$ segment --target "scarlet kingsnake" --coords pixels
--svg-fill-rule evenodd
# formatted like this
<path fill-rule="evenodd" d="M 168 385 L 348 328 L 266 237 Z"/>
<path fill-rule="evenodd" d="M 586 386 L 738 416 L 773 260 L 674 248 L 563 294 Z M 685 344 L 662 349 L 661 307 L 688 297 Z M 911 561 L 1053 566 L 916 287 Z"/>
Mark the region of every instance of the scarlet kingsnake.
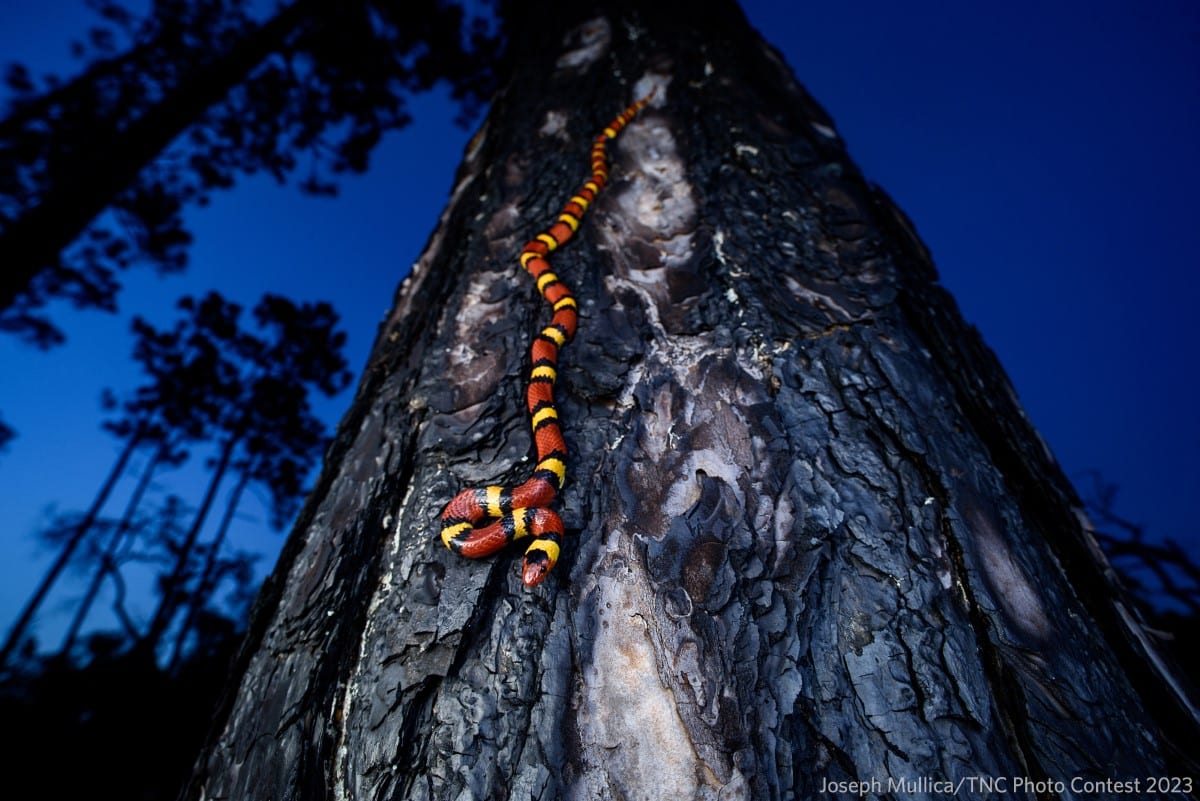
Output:
<path fill-rule="evenodd" d="M 530 588 L 540 583 L 558 561 L 564 529 L 560 515 L 548 508 L 565 481 L 567 455 L 553 394 L 559 350 L 574 337 L 578 320 L 576 300 L 552 270 L 546 256 L 566 243 L 578 228 L 584 213 L 608 180 L 606 143 L 617 135 L 651 99 L 649 95 L 626 108 L 596 136 L 591 153 L 592 176 L 565 205 L 555 223 L 524 246 L 518 260 L 535 280 L 539 291 L 554 309 L 551 321 L 534 340 L 531 349 L 532 368 L 526 397 L 538 458 L 532 477 L 514 489 L 496 485 L 463 490 L 443 509 L 441 537 L 446 546 L 461 555 L 474 558 L 490 555 L 514 540 L 533 537 L 525 553 L 522 580 Z M 484 519 L 494 519 L 487 526 L 475 527 Z"/>

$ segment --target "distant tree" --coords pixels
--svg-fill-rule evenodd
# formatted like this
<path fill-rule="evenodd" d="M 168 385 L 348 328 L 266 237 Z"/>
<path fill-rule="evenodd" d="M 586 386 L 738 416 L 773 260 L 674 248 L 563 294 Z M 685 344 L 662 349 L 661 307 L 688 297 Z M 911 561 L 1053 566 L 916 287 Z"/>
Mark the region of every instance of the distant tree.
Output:
<path fill-rule="evenodd" d="M 1086 496 L 1090 515 L 1097 522 L 1096 539 L 1135 600 L 1147 632 L 1159 639 L 1182 668 L 1181 675 L 1190 677 L 1194 685 L 1200 673 L 1200 654 L 1194 646 L 1200 636 L 1200 565 L 1177 540 L 1167 537 L 1155 540 L 1148 536 L 1145 528 L 1116 511 L 1117 485 L 1105 480 L 1099 473 L 1092 471 L 1090 492 Z"/>
<path fill-rule="evenodd" d="M 487 88 L 493 45 L 481 23 L 466 29 L 462 8 L 436 0 L 410 2 L 294 0 L 260 23 L 245 0 L 157 0 L 140 22 L 116 2 L 94 2 L 105 21 L 78 50 L 93 61 L 72 81 L 39 87 L 25 68 L 13 64 L 6 77 L 12 95 L 8 117 L 0 123 L 0 257 L 6 266 L 0 281 L 0 327 L 44 347 L 62 340 L 61 332 L 37 310 L 54 296 L 82 307 L 115 308 L 116 269 L 145 260 L 168 272 L 183 267 L 190 238 L 180 216 L 185 204 L 205 201 L 212 190 L 230 186 L 238 175 L 265 171 L 281 181 L 304 161 L 309 167 L 301 188 L 318 194 L 333 191 L 330 174 L 366 169 L 369 153 L 383 134 L 408 123 L 404 97 L 446 79 L 469 110 Z M 108 208 L 120 225 L 106 225 L 97 218 Z M 86 241 L 77 249 L 65 250 L 86 231 Z"/>
<path fill-rule="evenodd" d="M 107 543 L 87 560 L 93 565 L 92 577 L 83 597 L 77 606 L 61 647 L 61 653 L 69 654 L 98 596 L 105 578 L 120 581 L 118 554 L 129 537 L 136 532 L 135 520 L 156 471 L 172 454 L 168 441 L 164 439 L 153 452 L 148 462 L 142 469 L 134 488 L 126 502 L 125 509 L 120 519 L 116 520 L 107 534 Z"/>
<path fill-rule="evenodd" d="M 25 635 L 40 605 L 93 530 L 100 514 L 138 449 L 153 447 L 156 454 L 143 477 L 147 483 L 158 465 L 179 462 L 184 456 L 182 443 L 204 437 L 224 409 L 238 379 L 237 366 L 227 360 L 221 343 L 236 335 L 236 307 L 213 293 L 197 304 L 188 298 L 180 304 L 187 315 L 169 332 L 158 331 L 141 320 L 134 320 L 135 343 L 134 356 L 149 379 L 122 403 L 107 391 L 102 401 L 105 407 L 119 414 L 102 426 L 125 444 L 86 513 L 80 518 L 67 537 L 60 538 L 58 555 L 21 611 L 0 650 L 1 668 Z M 103 562 L 95 567 L 98 573 L 108 573 Z M 91 606 L 91 593 L 84 600 L 84 606 Z M 119 525 L 112 536 L 123 536 Z M 126 517 L 131 518 L 136 507 L 127 510 Z"/>
<path fill-rule="evenodd" d="M 253 567 L 260 555 L 244 550 L 227 553 L 226 540 L 230 524 L 237 507 L 237 497 L 244 489 L 249 480 L 244 474 L 235 486 L 216 534 L 211 541 L 196 549 L 194 554 L 200 566 L 189 586 L 181 594 L 180 604 L 184 611 L 168 656 L 164 663 L 168 671 L 175 675 L 192 649 L 205 648 L 204 641 L 209 638 L 208 627 L 214 619 L 231 619 L 241 623 L 245 621 L 244 614 L 248 612 L 249 588 L 255 588 Z M 233 598 L 242 601 L 231 606 L 218 598 L 218 591 L 228 579 L 233 585 Z"/>
<path fill-rule="evenodd" d="M 181 607 L 202 608 L 206 597 L 187 588 L 193 581 L 190 568 L 206 521 L 227 474 L 238 475 L 227 513 L 199 576 L 201 584 L 211 583 L 226 531 L 243 490 L 251 482 L 263 482 L 272 497 L 272 521 L 282 526 L 301 496 L 303 478 L 312 468 L 325 444 L 325 428 L 309 408 L 309 392 L 313 389 L 330 396 L 344 389 L 350 379 L 342 351 L 346 335 L 337 329 L 338 317 L 328 303 L 296 305 L 281 296 L 266 295 L 253 311 L 261 335 L 234 330 L 228 332 L 227 353 L 237 360 L 242 372 L 235 396 L 228 398 L 216 421 L 218 448 L 207 486 L 192 523 L 178 551 L 174 568 L 160 579 L 160 602 L 137 648 L 152 656 Z M 178 636 L 187 637 L 186 627 Z"/>
<path fill-rule="evenodd" d="M 308 412 L 306 399 L 297 386 L 287 387 L 272 381 L 263 381 L 258 386 L 253 406 L 258 407 L 258 424 L 248 433 L 242 455 L 233 467 L 236 478 L 215 534 L 207 545 L 203 568 L 193 588 L 185 594 L 185 615 L 177 633 L 169 666 L 178 665 L 189 638 L 200 635 L 198 627 L 224 575 L 230 571 L 231 566 L 221 555 L 228 532 L 244 493 L 252 483 L 261 485 L 268 493 L 269 522 L 272 529 L 280 530 L 292 520 L 305 493 L 304 482 L 327 444 L 327 432 L 323 423 Z"/>
<path fill-rule="evenodd" d="M 80 546 L 92 531 L 102 509 L 120 478 L 124 473 L 133 454 L 141 446 L 148 435 L 147 429 L 141 424 L 126 433 L 123 447 L 87 511 L 71 528 L 69 535 L 63 539 L 57 556 L 18 615 L 0 649 L 0 669 L 4 668 L 25 637 L 37 611 L 56 582 L 70 563 Z"/>
<path fill-rule="evenodd" d="M 78 640 L 91 638 L 81 638 L 81 628 L 99 595 L 102 584 L 107 581 L 112 587 L 111 611 L 120 626 L 120 636 L 125 647 L 136 641 L 141 634 L 140 626 L 127 604 L 129 593 L 123 570 L 133 562 L 152 569 L 164 569 L 173 545 L 181 539 L 183 521 L 189 509 L 177 495 L 170 494 L 155 509 L 143 510 L 132 520 L 101 519 L 94 527 L 96 536 L 88 541 L 88 546 L 75 560 L 80 566 L 92 570 L 92 580 L 78 605 L 67 634 L 56 658 L 68 662 L 76 660 Z M 127 513 L 132 504 L 127 504 Z"/>
<path fill-rule="evenodd" d="M 303 494 L 304 482 L 326 444 L 326 426 L 310 411 L 309 391 L 332 395 L 344 389 L 350 378 L 343 353 L 345 333 L 337 329 L 339 318 L 328 303 L 299 304 L 268 294 L 254 309 L 256 333 L 241 328 L 242 308 L 211 292 L 200 299 L 184 298 L 178 304 L 184 315 L 172 328 L 160 330 L 140 318 L 134 320 L 135 357 L 150 380 L 119 404 L 109 392 L 104 404 L 122 415 L 104 425 L 127 443 L 88 513 L 54 527 L 54 543 L 60 553 L 8 635 L 0 665 L 19 644 L 49 590 L 86 541 L 105 540 L 84 553 L 92 566 L 91 580 L 68 629 L 61 653 L 68 657 L 105 579 L 120 582 L 117 555 L 126 539 L 146 531 L 152 524 L 138 514 L 155 471 L 164 465 L 177 465 L 188 456 L 188 447 L 203 440 L 217 443 L 208 484 L 181 536 L 164 536 L 169 521 L 165 519 L 153 547 L 169 555 L 160 578 L 160 601 L 145 630 L 126 625 L 139 650 L 152 655 L 181 608 L 186 610 L 170 662 L 179 665 L 183 643 L 196 634 L 212 595 L 224 577 L 244 575 L 245 555 L 224 558 L 221 550 L 243 492 L 254 483 L 268 491 L 271 526 L 280 528 L 290 520 Z M 136 449 L 154 446 L 118 520 L 100 523 L 99 514 Z M 231 472 L 236 482 L 214 540 L 203 546 L 199 540 L 222 484 Z M 178 504 L 165 510 L 174 518 Z"/>

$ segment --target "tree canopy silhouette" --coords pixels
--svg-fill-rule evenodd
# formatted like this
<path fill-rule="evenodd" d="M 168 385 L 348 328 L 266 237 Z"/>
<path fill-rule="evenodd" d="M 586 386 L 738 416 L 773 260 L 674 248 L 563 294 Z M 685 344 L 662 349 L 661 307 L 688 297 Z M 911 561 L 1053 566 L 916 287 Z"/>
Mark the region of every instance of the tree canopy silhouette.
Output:
<path fill-rule="evenodd" d="M 135 637 L 141 650 L 152 655 L 182 606 L 188 608 L 177 642 L 187 641 L 222 573 L 230 569 L 220 552 L 243 489 L 255 483 L 267 489 L 271 524 L 278 529 L 289 521 L 304 493 L 304 482 L 326 444 L 326 428 L 309 407 L 311 389 L 330 396 L 344 389 L 350 377 L 342 351 L 346 335 L 338 329 L 338 316 L 327 303 L 298 304 L 267 294 L 253 311 L 256 333 L 245 330 L 241 322 L 242 308 L 212 292 L 201 299 L 185 298 L 178 303 L 184 316 L 170 329 L 160 330 L 140 318 L 132 323 L 137 339 L 133 353 L 149 379 L 121 403 L 107 396 L 106 405 L 120 414 L 103 425 L 125 444 L 88 510 L 69 523 L 56 526 L 57 556 L 12 627 L 0 653 L 1 666 L 24 639 L 39 607 L 66 567 L 82 553 L 89 557 L 92 580 L 70 628 L 64 650 L 68 653 L 104 578 L 117 578 L 114 555 L 134 527 L 149 480 L 161 466 L 181 464 L 195 444 L 208 443 L 216 448 L 207 485 L 180 537 L 158 537 L 156 547 L 170 552 L 159 585 L 161 599 L 150 621 Z M 134 453 L 147 448 L 153 450 L 120 518 L 112 525 L 100 518 L 117 484 L 129 471 Z M 231 472 L 238 477 L 218 533 L 206 547 L 199 540 L 225 477 Z M 105 539 L 107 544 L 81 550 L 85 543 Z"/>
<path fill-rule="evenodd" d="M 143 261 L 169 272 L 185 266 L 190 237 L 181 215 L 186 204 L 205 202 L 213 190 L 231 186 L 238 176 L 264 172 L 281 181 L 303 165 L 307 171 L 299 185 L 307 192 L 332 193 L 336 174 L 365 170 L 371 151 L 385 133 L 409 123 L 404 97 L 445 79 L 468 115 L 487 93 L 497 43 L 478 19 L 469 25 L 461 7 L 434 0 L 410 2 L 294 0 L 263 21 L 255 18 L 247 0 L 157 0 L 140 20 L 114 1 L 95 1 L 103 21 L 76 50 L 92 60 L 74 80 L 39 85 L 24 66 L 10 65 L 6 76 L 11 95 L 7 117 L 0 124 L 0 254 L 6 266 L 0 284 L 0 328 L 45 348 L 62 340 L 62 334 L 40 309 L 55 297 L 82 307 L 115 309 L 119 269 Z"/>
<path fill-rule="evenodd" d="M 188 584 L 209 585 L 215 573 L 230 516 L 222 523 L 197 576 L 191 575 L 190 567 L 204 524 L 226 475 L 231 472 L 238 476 L 229 506 L 231 516 L 245 487 L 253 481 L 265 485 L 271 498 L 272 522 L 277 528 L 289 521 L 303 492 L 303 479 L 315 464 L 326 442 L 325 425 L 313 415 L 309 403 L 310 387 L 330 397 L 345 388 L 351 379 L 342 352 L 346 335 L 337 329 L 338 317 L 328 303 L 297 305 L 280 296 L 266 295 L 252 312 L 261 333 L 249 334 L 235 326 L 221 331 L 223 350 L 238 367 L 239 378 L 232 395 L 213 421 L 213 435 L 219 445 L 208 487 L 179 549 L 173 569 L 160 581 L 161 600 L 137 647 L 151 656 L 182 606 L 190 606 L 179 641 L 188 636 L 188 626 L 208 601 L 203 593 L 188 593 Z M 229 317 L 236 322 L 240 309 L 232 305 Z M 218 296 L 210 292 L 206 302 Z"/>

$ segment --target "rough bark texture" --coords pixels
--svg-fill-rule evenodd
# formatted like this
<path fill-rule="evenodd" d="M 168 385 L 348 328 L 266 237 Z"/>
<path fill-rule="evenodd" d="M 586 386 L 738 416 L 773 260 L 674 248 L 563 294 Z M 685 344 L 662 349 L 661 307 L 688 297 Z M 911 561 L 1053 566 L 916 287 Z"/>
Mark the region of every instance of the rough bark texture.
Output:
<path fill-rule="evenodd" d="M 1168 732 L 1195 732 L 1195 712 L 1164 672 L 1116 589 L 1073 491 L 1021 410 L 998 364 L 937 283 L 928 255 L 903 216 L 851 163 L 831 121 L 733 8 L 672 15 L 669 3 L 636 12 L 577 4 L 544 12 L 514 45 L 522 60 L 467 153 L 450 200 L 426 251 L 404 283 L 318 487 L 261 599 L 233 693 L 187 797 L 302 799 L 783 799 L 815 795 L 844 780 L 884 782 L 874 795 L 930 795 L 888 780 L 1041 779 L 1133 779 L 1182 769 Z M 657 96 L 613 147 L 612 180 L 575 240 L 552 259 L 581 302 L 580 335 L 563 353 L 558 394 L 572 461 L 561 508 L 570 538 L 557 571 L 533 592 L 520 586 L 518 552 L 478 563 L 455 558 L 437 539 L 440 508 L 462 487 L 524 479 L 531 445 L 522 401 L 528 342 L 549 314 L 514 257 L 583 179 L 591 136 L 610 116 L 655 85 Z M 964 784 L 958 797 L 989 797 L 978 785 Z"/>

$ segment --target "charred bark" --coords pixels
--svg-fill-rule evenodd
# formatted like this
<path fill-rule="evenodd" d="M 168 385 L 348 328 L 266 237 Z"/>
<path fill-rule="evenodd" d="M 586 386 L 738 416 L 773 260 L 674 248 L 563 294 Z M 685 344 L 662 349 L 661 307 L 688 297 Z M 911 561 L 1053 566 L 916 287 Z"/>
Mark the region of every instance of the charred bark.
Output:
<path fill-rule="evenodd" d="M 1026 419 L 998 363 L 956 309 L 907 219 L 852 165 L 831 121 L 730 4 L 698 16 L 666 2 L 634 9 L 583 3 L 552 9 L 513 27 L 520 63 L 467 152 L 441 223 L 399 293 L 322 476 L 262 596 L 229 700 L 186 797 L 331 799 L 794 798 L 830 792 L 831 782 L 883 782 L 876 796 L 922 795 L 914 782 L 1006 777 L 1015 796 L 1050 797 L 1068 793 L 1015 787 L 1012 780 L 1130 779 L 1191 769 L 1173 741 L 1196 736 L 1196 713 L 1124 603 L 1072 488 Z M 561 508 L 570 540 L 557 570 L 534 592 L 520 586 L 518 553 L 474 564 L 454 557 L 437 540 L 440 508 L 461 488 L 524 479 L 531 445 L 522 402 L 527 342 L 548 315 L 514 256 L 577 186 L 596 126 L 654 86 L 656 97 L 613 147 L 612 181 L 572 243 L 552 258 L 581 303 L 580 333 L 562 355 L 558 395 L 572 462 Z M 970 782 L 956 796 L 989 796 Z"/>

